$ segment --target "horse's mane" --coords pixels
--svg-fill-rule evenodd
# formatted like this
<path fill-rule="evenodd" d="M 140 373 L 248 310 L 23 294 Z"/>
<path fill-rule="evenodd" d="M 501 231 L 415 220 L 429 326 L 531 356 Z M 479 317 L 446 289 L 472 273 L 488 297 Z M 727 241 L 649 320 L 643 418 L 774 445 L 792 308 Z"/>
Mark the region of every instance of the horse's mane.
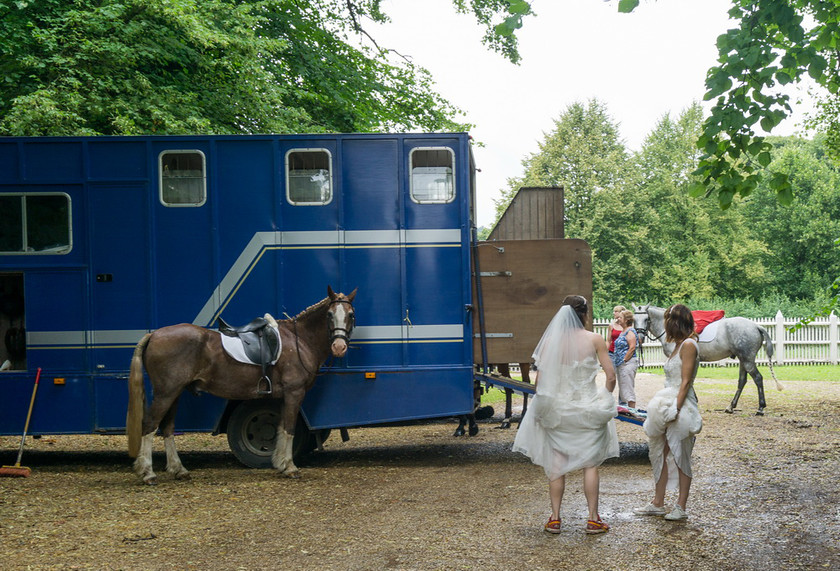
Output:
<path fill-rule="evenodd" d="M 293 317 L 288 319 L 284 319 L 285 322 L 298 321 L 313 313 L 315 313 L 319 310 L 326 306 L 330 302 L 330 298 L 327 297 L 308 307 Z"/>

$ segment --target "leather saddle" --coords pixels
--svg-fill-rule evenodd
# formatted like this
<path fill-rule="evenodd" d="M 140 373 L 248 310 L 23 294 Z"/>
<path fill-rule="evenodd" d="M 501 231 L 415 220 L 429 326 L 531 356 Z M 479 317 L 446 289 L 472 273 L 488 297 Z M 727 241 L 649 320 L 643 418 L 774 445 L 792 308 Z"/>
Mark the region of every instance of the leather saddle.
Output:
<path fill-rule="evenodd" d="M 272 391 L 272 384 L 268 373 L 268 369 L 272 363 L 276 361 L 280 341 L 278 331 L 269 325 L 269 320 L 263 317 L 258 317 L 246 325 L 234 327 L 226 323 L 220 316 L 218 322 L 218 331 L 226 336 L 239 338 L 242 343 L 245 354 L 252 362 L 261 366 L 263 375 L 258 382 L 257 395 L 270 395 Z"/>

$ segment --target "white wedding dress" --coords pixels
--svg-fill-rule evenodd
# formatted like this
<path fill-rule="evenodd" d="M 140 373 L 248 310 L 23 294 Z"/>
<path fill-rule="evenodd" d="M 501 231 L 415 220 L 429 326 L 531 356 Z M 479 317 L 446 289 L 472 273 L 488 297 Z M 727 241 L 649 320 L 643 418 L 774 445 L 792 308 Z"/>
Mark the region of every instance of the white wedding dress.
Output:
<path fill-rule="evenodd" d="M 692 385 L 677 416 L 676 407 L 677 394 L 682 381 L 682 361 L 679 353 L 682 345 L 676 348 L 665 364 L 665 387 L 656 393 L 654 397 L 649 401 L 644 429 L 649 438 L 649 457 L 652 465 L 655 483 L 659 481 L 664 462 L 668 462 L 668 478 L 667 489 L 675 489 L 678 484 L 677 466 L 687 476 L 692 477 L 691 455 L 694 447 L 695 435 L 702 430 L 702 419 L 699 412 L 697 398 Z M 666 441 L 670 450 L 668 457 L 664 459 L 664 450 Z M 682 342 L 697 345 L 694 339 L 689 338 Z M 699 365 L 699 358 L 694 364 L 694 375 Z"/>
<path fill-rule="evenodd" d="M 536 464 L 543 467 L 548 478 L 552 480 L 574 470 L 600 465 L 605 459 L 619 456 L 619 447 L 615 424 L 616 406 L 613 396 L 603 387 L 599 387 L 595 380 L 600 366 L 591 340 L 573 312 L 574 321 L 552 329 L 551 323 L 534 354 L 538 375 L 536 393 L 521 423 L 514 441 L 513 450 L 525 454 Z M 555 318 L 568 316 L 560 316 L 568 307 L 564 306 Z"/>

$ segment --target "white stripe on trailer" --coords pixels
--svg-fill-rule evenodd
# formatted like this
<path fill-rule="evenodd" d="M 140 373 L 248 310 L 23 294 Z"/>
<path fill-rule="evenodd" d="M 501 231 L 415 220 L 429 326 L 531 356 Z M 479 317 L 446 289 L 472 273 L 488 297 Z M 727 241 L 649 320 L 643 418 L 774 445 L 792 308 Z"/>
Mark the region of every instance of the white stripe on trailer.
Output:
<path fill-rule="evenodd" d="M 394 343 L 463 342 L 464 328 L 462 324 L 438 324 L 436 325 L 417 325 L 411 326 L 407 325 L 391 326 L 358 326 L 354 329 L 351 344 L 375 344 Z"/>
<path fill-rule="evenodd" d="M 297 249 L 403 247 L 457 247 L 461 245 L 461 229 L 416 229 L 414 230 L 312 231 L 286 232 L 259 232 L 254 235 L 205 304 L 193 322 L 195 325 L 210 327 L 267 249 Z"/>

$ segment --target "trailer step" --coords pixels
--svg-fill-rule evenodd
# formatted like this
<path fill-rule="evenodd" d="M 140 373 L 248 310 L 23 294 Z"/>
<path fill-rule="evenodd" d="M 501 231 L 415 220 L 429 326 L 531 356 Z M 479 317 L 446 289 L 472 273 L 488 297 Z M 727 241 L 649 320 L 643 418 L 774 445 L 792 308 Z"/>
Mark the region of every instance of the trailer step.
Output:
<path fill-rule="evenodd" d="M 476 372 L 475 379 L 483 383 L 501 388 L 506 388 L 526 395 L 534 395 L 536 389 L 534 384 L 523 382 L 496 374 Z M 616 414 L 615 419 L 642 426 L 644 422 L 644 418 L 638 418 L 620 414 Z"/>
<path fill-rule="evenodd" d="M 531 395 L 535 394 L 535 385 L 523 381 L 519 381 L 503 376 L 495 374 L 478 372 L 474 374 L 477 381 L 490 385 L 508 389 L 527 395 Z"/>

